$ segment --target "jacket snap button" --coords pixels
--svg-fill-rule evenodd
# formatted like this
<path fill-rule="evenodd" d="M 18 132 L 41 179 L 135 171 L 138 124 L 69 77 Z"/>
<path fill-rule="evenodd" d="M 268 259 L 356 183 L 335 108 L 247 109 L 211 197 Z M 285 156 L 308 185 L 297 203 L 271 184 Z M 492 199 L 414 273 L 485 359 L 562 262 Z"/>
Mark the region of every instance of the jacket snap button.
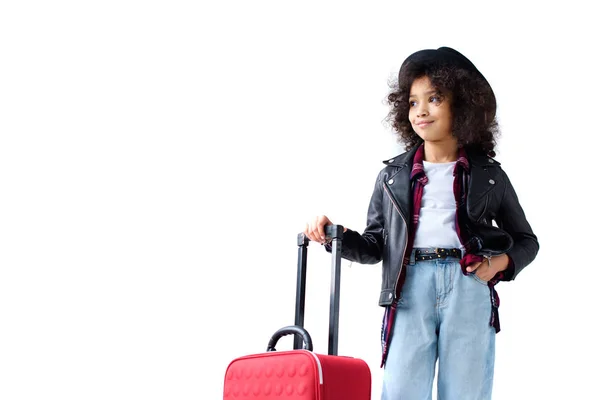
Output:
<path fill-rule="evenodd" d="M 388 182 L 390 185 L 393 184 L 394 180 L 392 179 L 391 178 Z"/>
<path fill-rule="evenodd" d="M 490 179 L 489 182 L 491 184 L 495 184 L 495 181 L 492 179 Z"/>
<path fill-rule="evenodd" d="M 389 293 L 389 294 L 388 298 L 391 299 L 392 299 L 393 296 L 392 293 Z"/>
<path fill-rule="evenodd" d="M 495 162 L 491 159 L 488 159 L 489 164 L 490 163 L 491 163 Z"/>

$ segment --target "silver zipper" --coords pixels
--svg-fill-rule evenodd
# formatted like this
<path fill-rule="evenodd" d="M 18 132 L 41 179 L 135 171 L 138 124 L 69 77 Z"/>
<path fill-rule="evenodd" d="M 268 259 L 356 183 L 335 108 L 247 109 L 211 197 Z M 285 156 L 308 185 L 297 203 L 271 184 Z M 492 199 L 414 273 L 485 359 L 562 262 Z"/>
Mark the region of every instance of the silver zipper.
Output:
<path fill-rule="evenodd" d="M 394 294 L 393 292 L 394 300 L 396 295 L 398 282 L 403 268 L 404 260 L 405 255 L 408 243 L 408 239 L 409 227 L 406 220 L 392 196 L 388 188 L 386 183 L 384 183 L 384 189 L 389 197 L 392 204 L 396 209 L 402 218 L 405 224 L 407 230 L 407 234 L 405 238 L 403 253 L 401 258 L 401 262 L 400 269 L 396 278 L 394 288 Z"/>
<path fill-rule="evenodd" d="M 488 268 L 491 268 L 492 264 L 491 266 L 491 254 L 487 255 L 484 255 L 484 258 L 486 258 L 488 262 Z"/>

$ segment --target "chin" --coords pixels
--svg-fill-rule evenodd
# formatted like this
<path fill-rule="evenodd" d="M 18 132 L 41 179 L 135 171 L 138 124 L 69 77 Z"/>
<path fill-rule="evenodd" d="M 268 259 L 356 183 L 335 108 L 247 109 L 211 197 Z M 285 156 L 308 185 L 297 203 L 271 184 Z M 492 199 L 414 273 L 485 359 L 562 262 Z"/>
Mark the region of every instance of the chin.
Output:
<path fill-rule="evenodd" d="M 436 141 L 440 139 L 433 135 L 425 133 L 417 133 L 420 138 L 425 141 Z"/>
<path fill-rule="evenodd" d="M 430 142 L 442 142 L 448 139 L 448 137 L 444 135 L 435 134 L 429 133 L 417 133 L 417 134 L 422 140 Z"/>

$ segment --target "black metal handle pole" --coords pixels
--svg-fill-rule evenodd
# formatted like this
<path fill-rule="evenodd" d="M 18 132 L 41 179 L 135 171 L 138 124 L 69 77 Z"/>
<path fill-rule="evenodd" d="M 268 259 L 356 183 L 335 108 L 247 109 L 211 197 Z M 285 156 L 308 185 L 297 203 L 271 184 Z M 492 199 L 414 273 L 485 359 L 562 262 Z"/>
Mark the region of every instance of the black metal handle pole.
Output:
<path fill-rule="evenodd" d="M 295 321 L 295 325 L 302 327 L 304 326 L 305 303 L 306 281 L 307 261 L 307 247 L 309 243 L 309 239 L 302 233 L 300 233 L 297 238 L 298 250 L 298 265 L 297 276 L 296 299 Z M 302 349 L 303 341 L 301 337 L 295 336 L 294 339 L 294 349 Z"/>
<path fill-rule="evenodd" d="M 341 251 L 343 231 L 343 227 L 338 225 L 333 225 L 327 232 L 327 236 L 332 237 L 332 255 L 331 278 L 330 303 L 329 337 L 328 348 L 328 355 L 338 355 L 339 321 L 340 293 L 341 257 Z"/>
<path fill-rule="evenodd" d="M 331 225 L 325 227 L 325 233 L 327 238 L 332 240 L 332 266 L 331 279 L 330 302 L 329 332 L 328 355 L 337 355 L 338 349 L 339 317 L 340 289 L 341 261 L 341 251 L 343 232 L 343 226 L 339 225 Z M 299 327 L 304 327 L 306 283 L 307 267 L 307 248 L 310 241 L 303 233 L 299 233 L 297 238 L 298 252 L 298 264 L 296 294 L 295 321 L 295 325 Z M 303 339 L 295 335 L 294 342 L 294 349 L 303 349 Z"/>

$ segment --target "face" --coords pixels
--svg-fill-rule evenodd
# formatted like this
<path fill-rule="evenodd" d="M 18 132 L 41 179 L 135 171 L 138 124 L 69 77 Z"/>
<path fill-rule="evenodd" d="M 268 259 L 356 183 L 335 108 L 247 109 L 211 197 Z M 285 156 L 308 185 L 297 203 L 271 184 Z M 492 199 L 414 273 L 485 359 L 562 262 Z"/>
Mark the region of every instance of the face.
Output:
<path fill-rule="evenodd" d="M 409 119 L 414 131 L 425 141 L 434 142 L 441 142 L 454 139 L 451 133 L 452 129 L 452 117 L 450 105 L 451 100 L 449 95 L 444 95 L 432 87 L 431 83 L 428 77 L 422 77 L 414 80 L 410 90 L 409 105 Z"/>

